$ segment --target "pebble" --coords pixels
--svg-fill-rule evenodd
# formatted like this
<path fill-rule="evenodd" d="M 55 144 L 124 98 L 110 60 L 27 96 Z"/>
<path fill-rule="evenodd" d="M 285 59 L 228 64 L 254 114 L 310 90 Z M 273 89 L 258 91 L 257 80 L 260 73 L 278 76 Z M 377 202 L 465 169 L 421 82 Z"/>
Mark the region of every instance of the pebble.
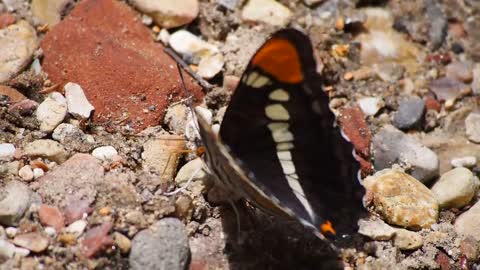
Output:
<path fill-rule="evenodd" d="M 63 213 L 57 207 L 44 204 L 42 204 L 38 212 L 40 223 L 45 226 L 53 227 L 56 231 L 60 231 L 64 228 L 65 224 L 65 219 Z"/>
<path fill-rule="evenodd" d="M 63 233 L 58 236 L 57 240 L 61 243 L 68 246 L 73 246 L 77 244 L 77 239 L 75 235 L 67 233 Z"/>
<path fill-rule="evenodd" d="M 192 198 L 189 196 L 184 194 L 180 194 L 182 195 L 179 195 L 175 202 L 175 216 L 183 220 L 190 220 L 193 211 L 193 207 L 194 207 Z"/>
<path fill-rule="evenodd" d="M 166 47 L 169 43 L 170 37 L 170 33 L 165 29 L 161 29 L 156 39 L 157 41 L 161 41 Z"/>
<path fill-rule="evenodd" d="M 26 99 L 26 97 L 21 93 L 14 88 L 7 86 L 0 85 L 0 95 L 5 96 L 7 96 L 9 99 L 9 103 L 12 104 L 19 102 Z"/>
<path fill-rule="evenodd" d="M 423 240 L 420 234 L 416 232 L 409 231 L 404 229 L 396 229 L 395 232 L 395 236 L 393 240 L 394 246 L 398 247 L 401 250 L 415 250 L 422 247 L 423 243 Z"/>
<path fill-rule="evenodd" d="M 459 167 L 472 168 L 476 165 L 477 161 L 477 158 L 474 156 L 466 156 L 462 157 L 454 158 L 451 160 L 451 165 L 454 167 L 458 168 Z"/>
<path fill-rule="evenodd" d="M 419 181 L 407 174 L 397 169 L 386 169 L 376 173 L 372 176 L 368 176 L 363 183 L 366 190 L 366 201 L 369 206 L 387 222 L 391 224 L 412 229 L 428 228 L 438 220 L 438 204 L 432 192 Z"/>
<path fill-rule="evenodd" d="M 25 257 L 29 255 L 30 254 L 30 250 L 23 248 L 16 247 L 15 250 L 15 254 L 21 256 L 21 257 Z"/>
<path fill-rule="evenodd" d="M 18 172 L 18 174 L 23 180 L 28 182 L 29 181 L 33 180 L 34 176 L 33 170 L 32 169 L 30 165 L 24 165 Z"/>
<path fill-rule="evenodd" d="M 70 201 L 67 205 L 64 210 L 65 220 L 66 224 L 71 224 L 76 221 L 81 219 L 85 216 L 86 216 L 94 210 L 90 207 L 90 203 L 89 200 L 77 200 L 75 199 Z"/>
<path fill-rule="evenodd" d="M 472 70 L 470 66 L 464 63 L 460 62 L 453 62 L 446 66 L 446 76 L 453 79 L 460 81 L 464 83 L 471 83 L 473 79 L 473 74 Z"/>
<path fill-rule="evenodd" d="M 292 13 L 287 7 L 276 1 L 272 0 L 249 0 L 243 8 L 241 12 L 241 16 L 243 20 L 247 21 L 260 22 L 276 26 L 282 27 L 287 25 L 290 21 L 292 17 Z"/>
<path fill-rule="evenodd" d="M 435 93 L 437 99 L 442 100 L 446 102 L 452 102 L 463 95 L 470 87 L 462 82 L 446 77 L 445 77 L 431 81 L 428 85 L 428 88 Z"/>
<path fill-rule="evenodd" d="M 365 98 L 360 98 L 357 102 L 360 108 L 361 108 L 365 115 L 372 116 L 374 116 L 379 110 L 383 108 L 385 104 L 382 98 L 378 97 L 363 97 Z"/>
<path fill-rule="evenodd" d="M 48 239 L 38 233 L 34 232 L 30 233 L 29 233 L 18 235 L 14 238 L 13 243 L 18 246 L 25 248 L 33 252 L 38 253 L 43 251 L 48 247 L 49 243 Z"/>
<path fill-rule="evenodd" d="M 478 243 L 476 239 L 470 236 L 466 236 L 461 242 L 459 247 L 462 254 L 463 254 L 470 260 L 475 261 L 478 259 L 479 255 L 480 252 Z"/>
<path fill-rule="evenodd" d="M 118 232 L 114 232 L 113 234 L 113 238 L 116 246 L 119 248 L 121 253 L 124 254 L 128 254 L 131 248 L 131 241 L 129 238 Z"/>
<path fill-rule="evenodd" d="M 163 137 L 149 140 L 143 146 L 144 152 L 142 153 L 143 163 L 144 168 L 152 168 L 163 174 L 162 176 L 166 179 L 174 179 L 174 175 L 176 174 L 178 162 L 180 157 L 180 153 L 185 149 L 185 142 L 183 137 L 175 135 L 163 135 Z"/>
<path fill-rule="evenodd" d="M 4 225 L 14 226 L 18 222 L 30 205 L 31 201 L 31 192 L 29 188 L 24 184 L 18 181 L 10 181 L 0 190 L 3 195 L 0 204 L 0 223 Z"/>
<path fill-rule="evenodd" d="M 138 210 L 132 210 L 125 215 L 125 221 L 131 224 L 140 226 L 146 223 L 145 217 L 144 216 L 142 212 Z"/>
<path fill-rule="evenodd" d="M 36 117 L 40 124 L 40 130 L 48 133 L 53 131 L 64 119 L 67 114 L 67 102 L 65 98 L 61 94 L 57 92 L 52 92 L 38 107 L 36 113 Z"/>
<path fill-rule="evenodd" d="M 68 112 L 74 116 L 75 118 L 80 120 L 89 118 L 91 113 L 94 109 L 93 105 L 89 102 L 83 90 L 80 85 L 76 84 L 77 83 L 67 82 L 64 87 L 65 92 L 65 96 L 67 103 Z"/>
<path fill-rule="evenodd" d="M 184 134 L 185 132 L 186 123 L 189 115 L 190 114 L 192 113 L 190 109 L 186 105 L 182 104 L 176 104 L 169 107 L 165 115 L 164 122 L 168 125 L 169 129 L 173 131 L 176 134 Z"/>
<path fill-rule="evenodd" d="M 14 24 L 16 22 L 16 18 L 12 15 L 8 13 L 2 13 L 0 8 L 0 29 L 2 29 L 9 26 L 10 25 Z"/>
<path fill-rule="evenodd" d="M 199 63 L 198 68 L 197 74 L 203 78 L 206 79 L 211 79 L 221 71 L 225 62 L 222 54 L 213 54 L 215 55 L 211 55 L 203 57 L 202 57 Z"/>
<path fill-rule="evenodd" d="M 10 25 L 6 28 L 0 29 L 0 83 L 4 82 L 10 79 L 20 72 L 28 65 L 37 46 L 37 38 L 35 29 L 27 22 L 22 20 L 14 24 Z"/>
<path fill-rule="evenodd" d="M 63 146 L 57 142 L 49 139 L 40 139 L 42 140 L 37 140 L 30 143 L 26 145 L 24 149 L 24 153 L 30 157 L 39 157 L 46 158 L 52 161 L 59 163 L 63 163 L 67 158 L 67 153 Z"/>
<path fill-rule="evenodd" d="M 86 152 L 90 151 L 93 146 L 95 142 L 94 138 L 90 135 L 85 134 L 78 126 L 72 124 L 64 123 L 59 124 L 54 130 L 52 134 L 52 138 L 57 141 L 64 145 L 67 145 L 77 151 L 82 152 Z"/>
<path fill-rule="evenodd" d="M 183 166 L 179 170 L 175 178 L 175 182 L 178 187 L 183 187 L 188 181 L 191 177 L 192 182 L 202 182 L 202 185 L 192 185 L 186 188 L 192 191 L 194 195 L 198 195 L 202 193 L 205 189 L 205 185 L 204 181 L 206 181 L 209 179 L 209 175 L 205 171 L 203 168 L 204 164 L 202 158 L 198 158 L 188 162 Z"/>
<path fill-rule="evenodd" d="M 455 230 L 458 234 L 466 236 L 470 236 L 474 238 L 478 241 L 480 241 L 480 202 L 477 202 L 469 209 L 456 218 L 454 225 Z"/>
<path fill-rule="evenodd" d="M 374 218 L 370 219 L 362 219 L 358 221 L 359 228 L 358 233 L 359 233 L 374 240 L 388 240 L 392 239 L 395 233 L 395 229 L 378 218 Z"/>
<path fill-rule="evenodd" d="M 340 114 L 339 121 L 343 130 L 346 135 L 350 140 L 353 145 L 356 152 L 360 154 L 361 157 L 368 158 L 370 157 L 370 148 L 372 137 L 369 127 L 365 119 L 365 116 L 362 110 L 357 106 L 353 106 L 351 107 L 344 107 L 340 110 Z"/>
<path fill-rule="evenodd" d="M 2 239 L 0 239 L 0 258 L 11 258 L 14 256 L 16 249 L 15 245 L 11 244 L 9 241 Z"/>
<path fill-rule="evenodd" d="M 364 66 L 360 68 L 351 72 L 352 76 L 355 81 L 366 80 L 374 76 L 375 75 L 375 71 L 371 68 L 367 66 Z"/>
<path fill-rule="evenodd" d="M 396 163 L 409 167 L 409 173 L 415 178 L 423 183 L 427 183 L 433 178 L 438 175 L 439 169 L 439 160 L 436 154 L 431 150 L 412 138 L 390 125 L 386 125 L 374 136 L 372 145 L 374 157 L 375 157 L 374 164 L 375 168 L 378 170 L 389 168 Z"/>
<path fill-rule="evenodd" d="M 93 228 L 88 231 L 87 232 L 81 244 L 83 253 L 87 258 L 91 257 L 101 251 L 108 247 L 113 245 L 114 241 L 108 234 L 111 229 L 112 229 L 113 225 L 111 222 L 105 222 L 100 225 Z"/>
<path fill-rule="evenodd" d="M 424 118 L 425 110 L 426 106 L 425 105 L 425 101 L 418 97 L 411 97 L 400 101 L 400 102 L 398 111 L 395 114 L 392 121 L 394 126 L 400 129 L 404 130 L 416 127 L 420 127 Z"/>
<path fill-rule="evenodd" d="M 57 236 L 57 232 L 55 228 L 51 227 L 45 227 L 44 232 L 45 230 L 45 232 L 48 236 L 53 238 Z"/>
<path fill-rule="evenodd" d="M 10 161 L 14 158 L 14 154 L 16 149 L 14 145 L 9 143 L 0 143 L 0 161 Z"/>
<path fill-rule="evenodd" d="M 34 111 L 38 108 L 39 104 L 33 100 L 25 99 L 26 100 L 22 100 L 17 103 L 10 105 L 9 109 L 7 110 L 11 113 L 17 113 L 22 116 L 28 116 L 32 115 Z"/>
<path fill-rule="evenodd" d="M 40 168 L 34 168 L 33 171 L 33 175 L 34 179 L 37 179 L 41 177 L 45 174 L 43 170 Z"/>
<path fill-rule="evenodd" d="M 75 236 L 77 238 L 81 236 L 85 230 L 88 224 L 89 223 L 85 220 L 81 219 L 70 224 L 65 230 L 66 232 L 71 234 Z"/>
<path fill-rule="evenodd" d="M 401 65 L 397 63 L 393 62 L 391 63 L 377 63 L 373 65 L 373 69 L 379 78 L 383 80 L 384 81 L 393 83 L 396 82 L 402 78 L 405 71 L 405 68 Z"/>
<path fill-rule="evenodd" d="M 60 22 L 61 18 L 61 14 L 67 6 L 72 0 L 32 0 L 31 5 L 31 10 L 33 15 L 39 24 L 47 24 L 51 27 Z"/>
<path fill-rule="evenodd" d="M 431 189 L 441 208 L 461 208 L 469 204 L 473 198 L 478 187 L 478 180 L 468 168 L 456 168 L 443 174 L 437 182 L 433 185 Z"/>
<path fill-rule="evenodd" d="M 181 270 L 186 269 L 189 261 L 190 253 L 189 243 L 185 226 L 180 220 L 173 218 L 163 218 L 148 229 L 140 231 L 133 239 L 129 259 L 130 268 L 133 270 L 149 270 L 158 269 Z"/>
<path fill-rule="evenodd" d="M 92 156 L 93 156 L 98 159 L 104 161 L 112 161 L 114 157 L 118 155 L 118 153 L 116 149 L 112 146 L 103 146 L 101 147 L 95 148 L 92 152 Z"/>
<path fill-rule="evenodd" d="M 14 238 L 16 235 L 18 231 L 18 229 L 14 227 L 7 227 L 5 230 L 5 232 L 8 238 Z"/>
<path fill-rule="evenodd" d="M 466 118 L 465 121 L 465 126 L 467 138 L 471 141 L 475 143 L 480 143 L 480 113 L 471 112 Z"/>
<path fill-rule="evenodd" d="M 199 10 L 199 4 L 198 0 L 166 0 L 160 1 L 138 0 L 133 0 L 132 3 L 136 8 L 152 17 L 155 22 L 162 28 L 172 28 L 181 26 L 187 24 L 191 22 L 198 16 Z"/>
<path fill-rule="evenodd" d="M 473 80 L 471 85 L 473 93 L 477 94 L 476 95 L 480 94 L 480 63 L 476 63 L 473 69 Z"/>

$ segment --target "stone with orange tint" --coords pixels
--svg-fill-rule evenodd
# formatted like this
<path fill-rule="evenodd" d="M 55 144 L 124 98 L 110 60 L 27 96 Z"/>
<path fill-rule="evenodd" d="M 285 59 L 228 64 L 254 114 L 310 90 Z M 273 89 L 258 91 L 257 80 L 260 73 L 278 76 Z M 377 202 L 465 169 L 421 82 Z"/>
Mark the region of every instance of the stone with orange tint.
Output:
<path fill-rule="evenodd" d="M 53 83 L 63 85 L 68 82 L 73 82 L 82 86 L 86 96 L 95 108 L 94 121 L 115 127 L 127 125 L 135 131 L 140 131 L 146 127 L 160 124 L 165 111 L 171 100 L 180 99 L 184 92 L 176 64 L 163 50 L 163 45 L 154 42 L 149 29 L 142 24 L 139 15 L 132 9 L 122 2 L 110 0 L 86 0 L 80 2 L 65 19 L 47 33 L 41 45 L 44 52 L 43 69 L 49 76 Z M 185 76 L 188 88 L 198 101 L 204 96 L 201 89 L 189 76 Z"/>
<path fill-rule="evenodd" d="M 355 150 L 363 157 L 367 159 L 370 157 L 371 132 L 365 119 L 365 115 L 358 105 L 353 107 L 347 107 L 341 109 L 341 115 L 339 119 L 343 130 L 354 146 Z"/>

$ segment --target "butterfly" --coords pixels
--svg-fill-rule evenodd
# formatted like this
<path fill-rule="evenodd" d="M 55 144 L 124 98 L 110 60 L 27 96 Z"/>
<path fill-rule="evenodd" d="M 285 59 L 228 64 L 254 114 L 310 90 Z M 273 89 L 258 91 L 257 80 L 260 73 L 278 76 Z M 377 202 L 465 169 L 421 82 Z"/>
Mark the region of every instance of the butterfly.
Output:
<path fill-rule="evenodd" d="M 358 220 L 365 212 L 362 202 L 364 191 L 358 177 L 359 165 L 352 154 L 353 148 L 348 139 L 339 128 L 334 126 L 335 118 L 329 107 L 329 98 L 322 89 L 322 80 L 317 72 L 311 41 L 306 35 L 296 29 L 284 29 L 276 32 L 259 48 L 251 59 L 233 95 L 226 111 L 218 134 L 214 132 L 208 122 L 197 113 L 199 132 L 206 150 L 205 161 L 219 184 L 224 188 L 237 194 L 265 211 L 277 215 L 296 219 L 322 239 L 339 239 L 356 232 Z"/>

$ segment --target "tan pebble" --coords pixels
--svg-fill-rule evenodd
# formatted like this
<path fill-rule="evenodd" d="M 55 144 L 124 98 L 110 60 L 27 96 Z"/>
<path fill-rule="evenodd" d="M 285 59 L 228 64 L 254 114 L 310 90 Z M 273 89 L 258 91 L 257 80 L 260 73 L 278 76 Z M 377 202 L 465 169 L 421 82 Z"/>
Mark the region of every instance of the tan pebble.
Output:
<path fill-rule="evenodd" d="M 419 248 L 423 245 L 423 241 L 420 235 L 420 234 L 403 229 L 397 229 L 395 234 L 394 241 L 394 245 L 400 249 L 403 250 L 414 250 Z"/>
<path fill-rule="evenodd" d="M 108 206 L 104 207 L 103 207 L 99 210 L 99 214 L 102 216 L 107 216 L 109 213 L 110 215 L 110 213 L 112 209 Z"/>
<path fill-rule="evenodd" d="M 346 72 L 343 77 L 345 80 L 349 81 L 353 79 L 353 77 L 354 77 L 352 72 Z"/>
<path fill-rule="evenodd" d="M 342 31 L 344 29 L 345 25 L 345 19 L 341 16 L 337 18 L 335 24 L 335 29 L 339 31 Z"/>
<path fill-rule="evenodd" d="M 65 245 L 70 246 L 76 245 L 77 241 L 77 239 L 75 235 L 70 233 L 63 233 L 65 234 L 60 234 L 57 239 L 59 242 Z"/>
<path fill-rule="evenodd" d="M 152 31 L 155 33 L 159 33 L 161 30 L 159 26 L 155 25 L 152 27 Z"/>
<path fill-rule="evenodd" d="M 130 251 L 131 245 L 131 240 L 127 237 L 120 233 L 116 232 L 113 233 L 113 238 L 115 243 L 119 248 L 121 252 L 121 253 L 126 254 Z"/>

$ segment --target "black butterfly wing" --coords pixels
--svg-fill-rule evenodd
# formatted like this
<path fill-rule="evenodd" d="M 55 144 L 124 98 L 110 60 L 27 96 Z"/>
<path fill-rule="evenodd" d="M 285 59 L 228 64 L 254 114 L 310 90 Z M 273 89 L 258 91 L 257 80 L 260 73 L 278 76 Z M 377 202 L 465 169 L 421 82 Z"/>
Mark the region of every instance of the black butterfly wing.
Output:
<path fill-rule="evenodd" d="M 220 131 L 220 138 L 229 149 L 231 155 L 240 161 L 254 183 L 267 194 L 277 198 L 283 208 L 289 209 L 302 223 L 326 234 L 350 234 L 356 230 L 358 218 L 365 213 L 362 203 L 363 189 L 357 179 L 358 164 L 352 155 L 352 146 L 342 138 L 340 131 L 333 126 L 334 116 L 328 106 L 328 98 L 321 88 L 321 79 L 317 72 L 311 45 L 309 38 L 297 30 L 285 29 L 277 32 L 259 49 L 247 68 L 225 114 Z"/>

